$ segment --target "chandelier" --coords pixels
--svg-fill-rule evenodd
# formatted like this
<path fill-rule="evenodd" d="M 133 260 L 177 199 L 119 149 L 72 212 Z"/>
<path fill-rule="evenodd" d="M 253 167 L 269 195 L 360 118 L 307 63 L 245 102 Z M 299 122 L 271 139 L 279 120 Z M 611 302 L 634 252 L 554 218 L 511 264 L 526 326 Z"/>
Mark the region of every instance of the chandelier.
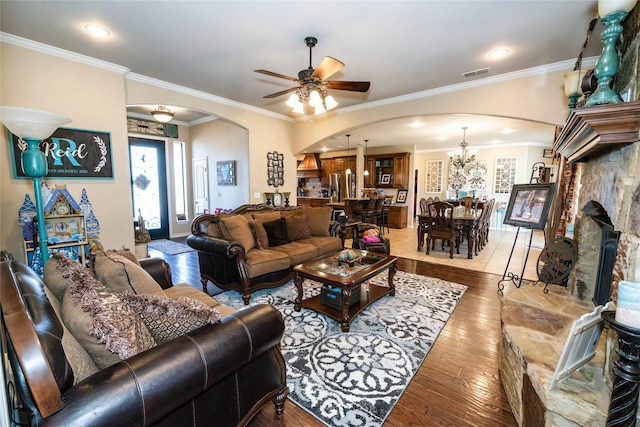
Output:
<path fill-rule="evenodd" d="M 292 112 L 303 114 L 304 112 L 304 105 L 302 101 L 306 101 L 310 107 L 314 107 L 314 114 L 318 115 L 334 108 L 338 105 L 337 101 L 329 94 L 323 83 L 309 82 L 296 89 L 295 93 L 292 94 L 286 102 L 286 105 L 292 108 Z"/>
<path fill-rule="evenodd" d="M 166 123 L 170 122 L 173 118 L 174 117 L 174 113 L 168 108 L 164 106 L 158 106 L 156 109 L 151 112 L 152 117 L 157 121 L 162 123 Z"/>
<path fill-rule="evenodd" d="M 453 152 L 454 151 L 447 152 L 450 159 L 450 163 L 454 166 L 458 168 L 462 168 L 471 162 L 475 161 L 475 157 L 477 153 L 477 150 L 467 150 L 468 144 L 465 139 L 466 135 L 466 129 L 469 127 L 462 127 L 463 131 L 463 141 L 459 144 L 461 148 Z"/>

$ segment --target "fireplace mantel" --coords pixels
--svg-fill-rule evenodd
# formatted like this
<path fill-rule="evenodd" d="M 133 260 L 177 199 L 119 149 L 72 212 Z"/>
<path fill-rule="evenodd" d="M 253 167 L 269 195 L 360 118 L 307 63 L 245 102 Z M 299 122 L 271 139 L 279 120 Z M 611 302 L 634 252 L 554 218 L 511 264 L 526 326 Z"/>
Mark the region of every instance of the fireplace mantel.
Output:
<path fill-rule="evenodd" d="M 596 106 L 576 108 L 569 116 L 560 134 L 554 143 L 553 150 L 563 155 L 571 163 L 585 160 L 597 153 L 614 145 L 632 143 L 637 142 L 640 128 L 640 101 L 600 105 Z"/>

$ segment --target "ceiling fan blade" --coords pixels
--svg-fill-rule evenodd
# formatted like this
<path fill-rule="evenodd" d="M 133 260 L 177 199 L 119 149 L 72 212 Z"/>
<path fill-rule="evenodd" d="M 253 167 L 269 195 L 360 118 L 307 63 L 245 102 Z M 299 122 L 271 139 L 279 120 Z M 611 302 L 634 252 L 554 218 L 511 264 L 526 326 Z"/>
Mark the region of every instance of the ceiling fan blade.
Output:
<path fill-rule="evenodd" d="M 343 90 L 350 91 L 363 92 L 367 92 L 370 87 L 370 82 L 344 81 L 328 81 L 324 83 L 328 89 Z"/>
<path fill-rule="evenodd" d="M 328 56 L 325 57 L 312 74 L 313 77 L 318 77 L 321 81 L 326 79 L 340 70 L 345 66 L 342 62 L 334 58 Z"/>
<path fill-rule="evenodd" d="M 273 72 L 266 70 L 258 69 L 260 70 L 254 70 L 254 72 L 255 72 L 275 77 L 298 82 L 298 79 Z"/>
<path fill-rule="evenodd" d="M 262 97 L 265 98 L 274 98 L 294 91 L 299 88 L 298 87 L 294 87 L 285 90 L 274 93 L 264 96 Z"/>

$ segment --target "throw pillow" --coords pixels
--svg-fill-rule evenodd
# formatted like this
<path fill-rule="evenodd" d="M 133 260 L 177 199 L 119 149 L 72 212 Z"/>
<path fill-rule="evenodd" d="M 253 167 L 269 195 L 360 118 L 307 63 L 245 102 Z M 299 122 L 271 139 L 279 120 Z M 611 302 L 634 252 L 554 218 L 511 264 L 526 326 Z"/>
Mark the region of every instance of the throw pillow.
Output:
<path fill-rule="evenodd" d="M 70 281 L 62 299 L 61 313 L 63 321 L 68 329 L 91 357 L 98 368 L 103 369 L 140 352 L 155 346 L 155 341 L 139 316 L 131 309 L 115 294 L 111 293 L 79 264 L 70 260 L 60 260 Z"/>
<path fill-rule="evenodd" d="M 257 212 L 252 214 L 254 219 L 259 222 L 262 223 L 273 221 L 278 219 L 282 216 L 280 212 L 281 211 L 271 211 L 269 212 Z"/>
<path fill-rule="evenodd" d="M 259 249 L 267 249 L 269 245 L 268 236 L 264 227 L 262 223 L 253 220 L 249 222 L 249 224 L 251 230 L 254 238 L 256 247 Z"/>
<path fill-rule="evenodd" d="M 141 265 L 140 264 L 134 253 L 132 253 L 129 249 L 125 248 L 121 248 L 123 249 L 112 249 L 105 251 L 109 254 L 116 254 L 121 256 L 127 259 L 137 265 Z"/>
<path fill-rule="evenodd" d="M 307 216 L 303 214 L 291 216 L 286 216 L 285 218 L 287 237 L 289 241 L 295 241 L 303 239 L 307 239 L 311 237 L 310 232 L 310 227 L 309 220 Z"/>
<path fill-rule="evenodd" d="M 68 259 L 59 252 L 52 253 L 43 270 L 45 284 L 59 302 L 61 302 L 64 294 L 70 282 L 69 276 L 65 270 L 65 265 L 68 265 L 63 261 Z"/>
<path fill-rule="evenodd" d="M 126 293 L 121 295 L 122 300 L 140 316 L 158 344 L 165 342 L 208 324 L 218 323 L 221 317 L 218 310 L 192 298 L 182 297 L 171 299 L 165 296 L 149 295 L 137 295 Z"/>
<path fill-rule="evenodd" d="M 222 222 L 227 229 L 233 240 L 240 243 L 244 248 L 246 253 L 255 247 L 255 241 L 249 225 L 249 223 L 246 217 L 242 215 L 234 215 L 228 217 L 222 218 Z"/>
<path fill-rule="evenodd" d="M 281 218 L 274 221 L 267 222 L 263 224 L 268 237 L 269 246 L 279 246 L 290 242 L 287 238 L 286 222 L 284 218 Z"/>
<path fill-rule="evenodd" d="M 316 207 L 304 206 L 304 213 L 308 216 L 310 227 L 310 234 L 313 236 L 330 236 L 329 227 L 333 210 L 333 208 L 329 206 L 321 207 Z"/>
<path fill-rule="evenodd" d="M 145 271 L 142 267 L 117 254 L 100 252 L 95 258 L 95 273 L 97 278 L 104 286 L 108 290 L 115 293 L 127 291 L 139 294 L 154 294 L 163 295 L 163 290 L 150 274 Z"/>
<path fill-rule="evenodd" d="M 382 241 L 379 236 L 373 235 L 365 235 L 362 237 L 362 241 L 367 244 L 374 243 L 379 243 Z"/>

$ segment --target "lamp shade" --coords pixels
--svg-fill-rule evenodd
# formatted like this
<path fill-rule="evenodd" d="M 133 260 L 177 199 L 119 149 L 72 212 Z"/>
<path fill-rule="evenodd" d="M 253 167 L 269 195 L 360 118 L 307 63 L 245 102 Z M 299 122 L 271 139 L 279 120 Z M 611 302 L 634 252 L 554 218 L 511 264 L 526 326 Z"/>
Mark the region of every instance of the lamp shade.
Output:
<path fill-rule="evenodd" d="M 5 126 L 15 135 L 21 138 L 29 138 L 43 140 L 47 138 L 59 127 L 64 124 L 71 122 L 71 118 L 53 113 L 18 107 L 0 106 L 0 119 Z"/>
<path fill-rule="evenodd" d="M 620 11 L 628 13 L 633 9 L 637 2 L 637 0 L 598 0 L 598 13 L 601 18 L 605 17 L 611 13 Z"/>
<path fill-rule="evenodd" d="M 564 85 L 565 95 L 568 97 L 574 95 L 582 95 L 581 83 L 585 75 L 589 70 L 574 70 L 564 75 Z"/>

